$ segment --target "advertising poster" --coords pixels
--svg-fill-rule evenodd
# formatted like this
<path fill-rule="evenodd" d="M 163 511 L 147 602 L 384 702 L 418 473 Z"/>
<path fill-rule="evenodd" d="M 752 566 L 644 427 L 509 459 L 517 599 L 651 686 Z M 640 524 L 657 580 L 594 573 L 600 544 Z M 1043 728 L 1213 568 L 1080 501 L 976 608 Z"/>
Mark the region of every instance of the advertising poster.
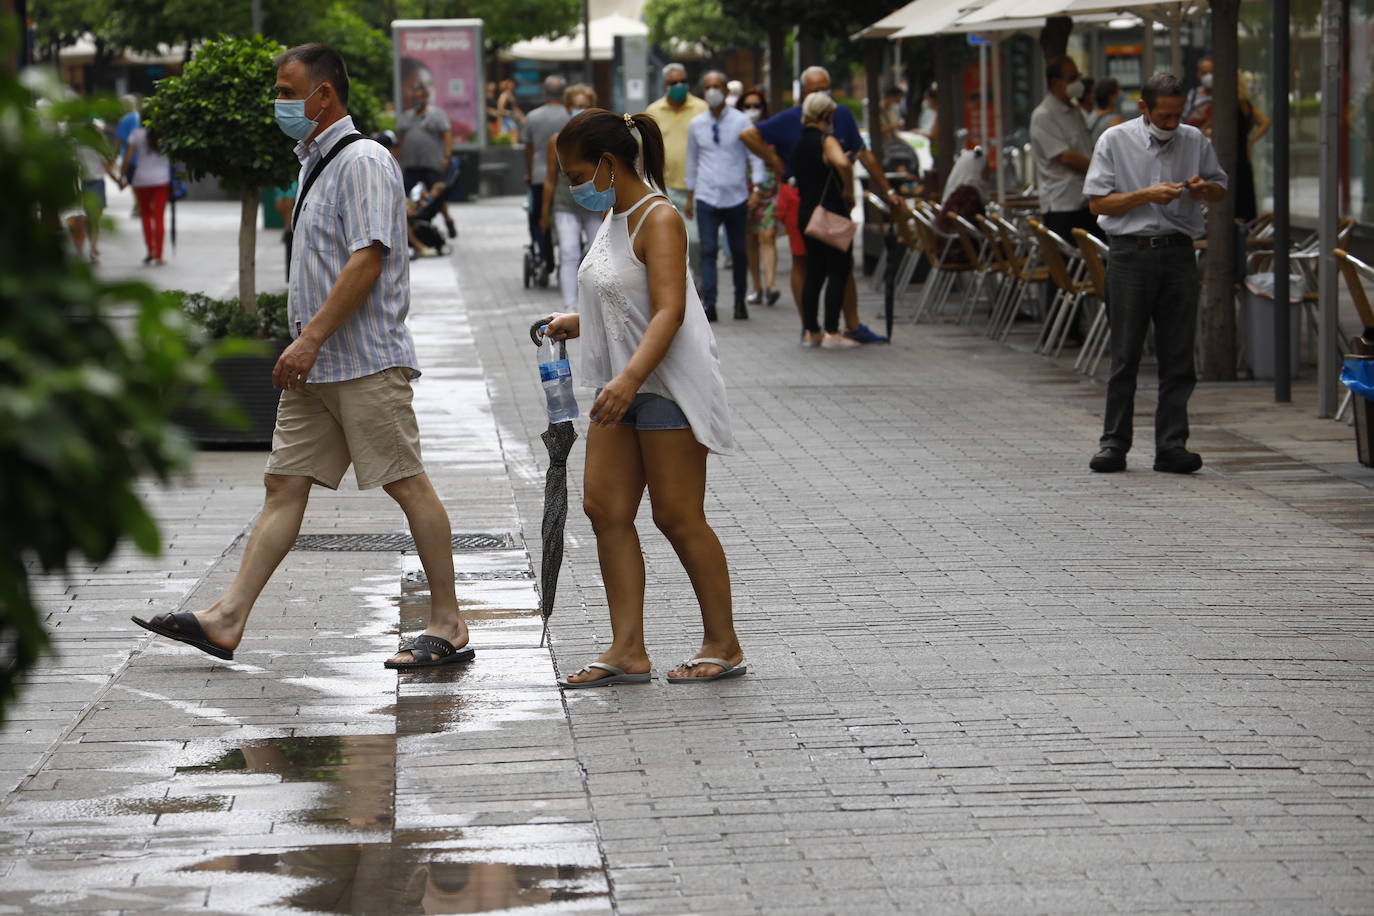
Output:
<path fill-rule="evenodd" d="M 450 120 L 455 147 L 477 148 L 485 144 L 484 116 L 485 94 L 482 70 L 483 65 L 481 20 L 400 20 L 392 23 L 396 58 L 396 111 L 410 107 L 410 100 L 418 85 L 429 93 L 430 104 L 445 113 Z"/>

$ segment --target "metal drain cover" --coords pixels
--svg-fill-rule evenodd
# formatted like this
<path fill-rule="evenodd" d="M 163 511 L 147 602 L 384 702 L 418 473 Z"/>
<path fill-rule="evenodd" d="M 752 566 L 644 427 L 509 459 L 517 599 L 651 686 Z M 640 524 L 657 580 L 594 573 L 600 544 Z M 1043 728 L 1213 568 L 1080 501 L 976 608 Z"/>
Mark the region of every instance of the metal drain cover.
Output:
<path fill-rule="evenodd" d="M 416 548 L 411 534 L 395 533 L 376 533 L 372 534 L 312 534 L 298 536 L 293 549 L 300 551 L 384 552 L 413 552 Z M 511 533 L 469 533 L 455 533 L 451 539 L 454 550 L 480 550 L 518 547 Z"/>

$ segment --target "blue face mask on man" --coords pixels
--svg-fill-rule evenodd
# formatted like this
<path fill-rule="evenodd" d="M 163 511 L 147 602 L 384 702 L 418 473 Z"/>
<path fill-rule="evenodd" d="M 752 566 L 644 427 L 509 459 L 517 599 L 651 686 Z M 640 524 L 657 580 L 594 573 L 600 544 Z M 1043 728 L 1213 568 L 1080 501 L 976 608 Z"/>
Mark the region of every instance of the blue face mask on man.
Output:
<path fill-rule="evenodd" d="M 590 211 L 597 212 L 602 212 L 613 207 L 615 202 L 614 177 L 613 169 L 611 175 L 611 183 L 606 190 L 596 190 L 595 185 L 595 179 L 602 161 L 599 161 L 591 179 L 586 182 L 570 188 L 573 199 L 581 206 Z"/>
<path fill-rule="evenodd" d="M 280 129 L 289 137 L 299 141 L 309 136 L 318 125 L 318 121 L 308 118 L 305 114 L 305 103 L 323 86 L 323 82 L 304 99 L 277 99 L 274 104 L 275 119 Z"/>

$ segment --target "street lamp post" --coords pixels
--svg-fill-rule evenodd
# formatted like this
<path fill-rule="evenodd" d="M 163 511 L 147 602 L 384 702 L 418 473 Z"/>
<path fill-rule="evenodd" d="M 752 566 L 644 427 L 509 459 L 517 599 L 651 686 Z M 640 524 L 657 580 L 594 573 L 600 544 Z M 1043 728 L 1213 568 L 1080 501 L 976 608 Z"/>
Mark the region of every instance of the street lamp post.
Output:
<path fill-rule="evenodd" d="M 1289 243 L 1290 239 L 1289 162 L 1289 33 L 1289 0 L 1273 0 L 1273 28 L 1271 38 L 1271 58 L 1274 114 L 1273 118 L 1274 148 L 1273 166 L 1274 284 L 1274 398 L 1276 402 L 1285 403 L 1291 401 Z"/>
<path fill-rule="evenodd" d="M 593 69 L 590 45 L 590 0 L 583 0 L 582 8 L 583 28 L 583 78 L 585 85 L 593 86 Z"/>

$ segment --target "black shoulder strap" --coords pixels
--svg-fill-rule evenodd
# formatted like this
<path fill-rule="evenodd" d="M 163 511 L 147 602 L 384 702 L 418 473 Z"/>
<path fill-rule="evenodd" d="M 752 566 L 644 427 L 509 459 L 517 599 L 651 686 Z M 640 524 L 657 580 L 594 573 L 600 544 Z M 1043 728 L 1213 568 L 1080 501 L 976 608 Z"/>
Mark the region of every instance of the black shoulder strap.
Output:
<path fill-rule="evenodd" d="M 290 228 L 294 229 L 303 203 L 313 185 L 324 170 L 339 154 L 346 147 L 352 143 L 366 138 L 362 133 L 354 133 L 346 136 L 338 141 L 309 174 L 304 185 L 298 190 Z"/>

